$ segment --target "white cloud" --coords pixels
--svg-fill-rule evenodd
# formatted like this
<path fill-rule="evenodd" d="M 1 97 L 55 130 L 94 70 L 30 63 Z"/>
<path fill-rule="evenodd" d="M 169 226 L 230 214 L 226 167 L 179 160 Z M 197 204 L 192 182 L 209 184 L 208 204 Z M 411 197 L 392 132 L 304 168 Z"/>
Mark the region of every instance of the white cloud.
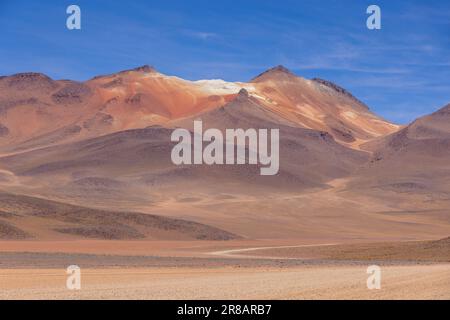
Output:
<path fill-rule="evenodd" d="M 184 33 L 189 36 L 192 37 L 203 40 L 207 40 L 213 38 L 217 38 L 218 36 L 216 33 L 210 32 L 195 31 L 189 30 L 185 30 Z"/>

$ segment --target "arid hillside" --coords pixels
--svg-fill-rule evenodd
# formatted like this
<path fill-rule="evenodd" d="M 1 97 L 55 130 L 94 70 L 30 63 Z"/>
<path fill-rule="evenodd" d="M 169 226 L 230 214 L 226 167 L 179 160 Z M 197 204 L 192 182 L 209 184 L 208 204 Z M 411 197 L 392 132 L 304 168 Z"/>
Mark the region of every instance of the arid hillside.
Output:
<path fill-rule="evenodd" d="M 305 79 L 280 66 L 267 70 L 248 82 L 228 82 L 220 80 L 189 81 L 159 73 L 152 67 L 146 66 L 98 77 L 82 83 L 66 80 L 54 80 L 42 74 L 30 73 L 0 77 L 0 189 L 6 199 L 16 198 L 15 206 L 3 208 L 2 234 L 16 239 L 34 237 L 128 238 L 153 238 L 170 239 L 214 237 L 215 231 L 205 231 L 206 236 L 184 231 L 163 232 L 153 225 L 142 231 L 123 217 L 130 214 L 143 215 L 178 221 L 218 230 L 218 239 L 239 236 L 249 239 L 362 239 L 409 240 L 448 236 L 450 229 L 448 192 L 450 188 L 449 165 L 449 117 L 448 106 L 405 127 L 397 126 L 373 114 L 366 105 L 344 88 L 323 79 Z M 194 120 L 201 120 L 204 129 L 279 129 L 279 171 L 273 176 L 260 176 L 261 164 L 225 165 L 174 165 L 171 159 L 172 147 L 171 134 L 176 127 L 192 131 Z M 42 204 L 49 202 L 56 212 L 22 212 L 32 199 Z M 69 225 L 79 212 L 79 225 Z"/>

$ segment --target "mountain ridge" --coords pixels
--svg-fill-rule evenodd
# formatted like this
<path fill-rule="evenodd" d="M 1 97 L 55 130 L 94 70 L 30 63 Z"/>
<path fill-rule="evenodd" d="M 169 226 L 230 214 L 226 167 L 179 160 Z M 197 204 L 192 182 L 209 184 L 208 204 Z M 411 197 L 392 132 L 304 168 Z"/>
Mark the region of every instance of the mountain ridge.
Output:
<path fill-rule="evenodd" d="M 26 236 L 66 238 L 135 238 L 155 232 L 164 239 L 172 237 L 164 231 L 154 229 L 141 231 L 117 218 L 114 225 L 100 226 L 106 215 L 95 210 L 118 212 L 136 212 L 197 222 L 249 238 L 358 238 L 375 238 L 381 234 L 394 237 L 401 233 L 411 237 L 426 237 L 431 234 L 448 235 L 449 230 L 441 222 L 448 218 L 445 194 L 450 187 L 447 173 L 450 154 L 449 105 L 404 127 L 392 124 L 374 114 L 347 90 L 326 80 L 307 80 L 282 67 L 271 68 L 250 82 L 229 82 L 217 79 L 192 81 L 162 74 L 149 65 L 79 82 L 68 80 L 54 80 L 42 74 L 29 73 L 0 78 L 0 191 L 19 196 L 19 203 L 9 211 L 0 206 L 0 228 L 10 236 L 21 239 Z M 171 160 L 172 147 L 171 134 L 176 127 L 191 130 L 194 120 L 202 120 L 204 129 L 279 129 L 279 172 L 273 176 L 260 176 L 260 165 L 174 165 Z M 86 208 L 69 212 L 72 220 L 80 212 L 81 225 L 71 224 L 45 210 L 48 206 L 45 201 L 55 201 Z M 41 216 L 23 215 L 21 209 L 29 201 L 39 204 Z M 51 230 L 44 226 L 48 222 L 52 224 Z"/>
<path fill-rule="evenodd" d="M 395 131 L 398 127 L 374 115 L 363 104 L 344 89 L 336 91 L 336 96 L 315 87 L 315 81 L 301 78 L 282 66 L 270 68 L 249 82 L 228 82 L 221 80 L 206 80 L 190 81 L 160 73 L 153 67 L 146 65 L 139 67 L 93 78 L 83 82 L 67 80 L 54 80 L 41 73 L 22 73 L 4 77 L 0 81 L 0 114 L 0 124 L 4 128 L 0 141 L 0 150 L 11 152 L 20 145 L 26 146 L 27 141 L 38 140 L 60 143 L 50 136 L 64 131 L 64 139 L 56 139 L 61 142 L 77 140 L 129 129 L 134 129 L 154 125 L 170 126 L 172 121 L 188 117 L 222 107 L 239 95 L 240 90 L 245 89 L 248 95 L 257 100 L 262 107 L 283 117 L 287 121 L 296 123 L 305 128 L 329 132 L 339 142 L 349 147 L 359 149 L 359 145 L 378 136 Z M 20 120 L 25 117 L 30 122 L 27 126 Z"/>

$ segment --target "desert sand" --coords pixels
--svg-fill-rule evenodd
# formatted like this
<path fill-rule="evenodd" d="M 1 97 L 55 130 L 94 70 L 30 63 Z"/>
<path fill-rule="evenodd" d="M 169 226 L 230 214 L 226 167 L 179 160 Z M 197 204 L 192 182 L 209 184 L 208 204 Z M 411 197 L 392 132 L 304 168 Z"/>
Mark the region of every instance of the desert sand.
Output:
<path fill-rule="evenodd" d="M 12 242 L 9 247 L 5 242 L 0 243 L 0 299 L 7 299 L 450 299 L 450 251 L 448 239 L 435 241 L 426 241 L 355 244 L 316 244 L 290 245 L 266 246 L 272 242 L 238 241 L 233 243 L 197 242 L 184 242 L 137 243 L 129 242 L 112 242 L 105 251 L 106 241 L 43 243 Z M 80 291 L 72 291 L 65 288 L 66 267 L 73 264 L 81 267 L 82 287 Z M 381 266 L 382 286 L 380 290 L 367 290 L 367 267 L 374 264 Z M 31 252 L 17 252 L 26 248 Z M 73 253 L 77 247 L 79 253 Z"/>
<path fill-rule="evenodd" d="M 0 270 L 0 278 L 1 284 L 0 299 L 370 299 L 450 299 L 450 264 L 446 265 L 420 266 L 388 266 L 382 268 L 382 288 L 378 290 L 368 290 L 366 286 L 366 268 L 362 266 L 332 267 L 299 267 L 280 270 L 267 268 L 248 268 L 244 270 L 229 268 L 207 269 L 178 268 L 168 269 L 130 269 L 126 268 L 108 269 L 82 269 L 82 287 L 80 291 L 70 291 L 65 288 L 66 273 L 60 269 L 24 269 Z"/>

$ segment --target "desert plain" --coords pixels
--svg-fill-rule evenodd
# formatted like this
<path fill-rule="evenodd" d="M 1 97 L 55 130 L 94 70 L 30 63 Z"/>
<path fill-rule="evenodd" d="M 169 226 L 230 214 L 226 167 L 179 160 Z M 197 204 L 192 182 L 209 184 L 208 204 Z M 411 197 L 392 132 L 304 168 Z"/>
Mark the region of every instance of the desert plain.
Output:
<path fill-rule="evenodd" d="M 264 241 L 252 242 L 239 242 L 227 244 L 201 243 L 144 243 L 117 242 L 109 243 L 90 241 L 29 245 L 25 243 L 15 243 L 7 249 L 2 242 L 2 265 L 0 271 L 1 291 L 0 298 L 5 299 L 369 299 L 450 299 L 450 286 L 449 239 L 444 242 L 429 241 L 334 245 L 293 245 L 289 240 L 278 247 L 266 247 Z M 81 290 L 67 290 L 66 285 L 67 276 L 65 266 L 76 264 L 81 267 Z M 374 264 L 381 266 L 381 290 L 368 290 L 366 283 L 368 276 L 366 272 L 368 266 Z M 444 257 L 436 260 L 436 256 Z M 431 247 L 432 255 L 428 253 Z"/>

